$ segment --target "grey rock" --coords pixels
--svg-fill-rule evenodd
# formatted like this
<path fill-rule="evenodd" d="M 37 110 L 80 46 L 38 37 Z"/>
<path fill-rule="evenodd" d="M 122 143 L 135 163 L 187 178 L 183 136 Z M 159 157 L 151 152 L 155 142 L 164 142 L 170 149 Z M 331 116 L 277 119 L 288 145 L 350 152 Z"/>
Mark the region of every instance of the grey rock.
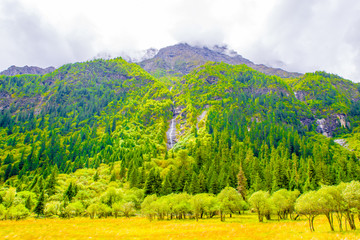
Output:
<path fill-rule="evenodd" d="M 0 71 L 0 75 L 14 76 L 17 75 L 28 74 L 32 74 L 43 75 L 54 71 L 55 69 L 54 67 L 42 68 L 34 66 L 26 66 L 22 67 L 12 66 L 8 68 L 8 69 L 1 72 Z"/>
<path fill-rule="evenodd" d="M 181 76 L 187 74 L 195 68 L 204 64 L 209 61 L 216 62 L 222 62 L 234 65 L 244 64 L 268 75 L 275 75 L 286 78 L 291 77 L 298 77 L 303 75 L 298 73 L 287 72 L 278 68 L 273 68 L 260 64 L 256 64 L 238 54 L 234 51 L 229 50 L 223 46 L 222 47 L 216 46 L 211 49 L 207 47 L 201 47 L 191 46 L 185 43 L 182 43 L 160 49 L 158 53 L 152 58 L 137 63 L 149 73 L 154 73 L 160 70 L 164 70 L 171 74 L 176 74 Z"/>

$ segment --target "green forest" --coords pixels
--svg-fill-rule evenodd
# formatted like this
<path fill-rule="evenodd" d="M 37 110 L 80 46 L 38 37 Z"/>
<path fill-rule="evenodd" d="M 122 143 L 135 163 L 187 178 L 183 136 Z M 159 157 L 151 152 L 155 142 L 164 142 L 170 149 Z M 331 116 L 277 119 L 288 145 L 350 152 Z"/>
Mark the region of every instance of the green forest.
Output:
<path fill-rule="evenodd" d="M 359 162 L 360 116 L 359 85 L 336 75 L 323 72 L 307 73 L 301 77 L 288 79 L 263 74 L 247 66 L 209 62 L 184 76 L 152 76 L 136 64 L 117 58 L 110 60 L 96 60 L 65 65 L 46 75 L 0 76 L 0 219 L 20 219 L 30 216 L 64 217 L 87 216 L 91 218 L 130 216 L 141 213 L 151 219 L 182 219 L 190 216 L 196 219 L 218 215 L 224 221 L 226 216 L 254 208 L 260 221 L 264 218 L 295 219 L 300 215 L 308 216 L 310 229 L 314 230 L 313 218 L 322 213 L 329 219 L 330 227 L 334 229 L 333 215 L 338 217 L 340 229 L 344 228 L 343 218 L 355 230 L 354 217 L 360 209 L 360 166 Z M 168 144 L 167 132 L 174 117 L 176 124 L 176 142 L 171 149 Z M 326 200 L 315 203 L 320 195 Z M 322 205 L 321 209 L 310 209 L 315 205 Z M 340 138 L 347 144 L 337 144 Z"/>

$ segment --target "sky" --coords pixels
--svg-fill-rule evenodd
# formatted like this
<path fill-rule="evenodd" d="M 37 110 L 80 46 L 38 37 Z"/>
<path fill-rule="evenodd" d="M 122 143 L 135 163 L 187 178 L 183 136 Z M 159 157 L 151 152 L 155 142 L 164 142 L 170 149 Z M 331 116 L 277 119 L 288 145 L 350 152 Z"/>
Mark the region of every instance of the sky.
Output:
<path fill-rule="evenodd" d="M 322 70 L 339 75 L 355 82 L 360 82 L 360 1 L 356 0 L 183 0 L 105 0 L 99 1 L 83 0 L 0 0 L 0 71 L 12 65 L 21 66 L 27 65 L 44 67 L 51 66 L 59 67 L 65 63 L 90 60 L 97 56 L 108 54 L 114 57 L 127 55 L 133 57 L 139 57 L 140 51 L 150 48 L 161 48 L 181 42 L 186 42 L 192 45 L 201 46 L 226 45 L 251 61 L 302 73 Z"/>

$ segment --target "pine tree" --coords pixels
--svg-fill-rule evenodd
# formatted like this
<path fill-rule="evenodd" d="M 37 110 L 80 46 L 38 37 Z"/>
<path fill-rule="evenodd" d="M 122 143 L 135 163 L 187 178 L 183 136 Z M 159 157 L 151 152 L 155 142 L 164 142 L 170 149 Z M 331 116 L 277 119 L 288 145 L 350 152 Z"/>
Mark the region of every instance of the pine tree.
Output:
<path fill-rule="evenodd" d="M 12 165 L 10 164 L 9 163 L 5 171 L 4 176 L 4 182 L 6 182 L 10 176 L 12 168 Z"/>
<path fill-rule="evenodd" d="M 143 188 L 146 180 L 146 174 L 145 167 L 141 167 L 141 169 L 138 179 L 138 186 L 139 188 Z"/>
<path fill-rule="evenodd" d="M 247 180 L 243 171 L 242 166 L 243 165 L 240 165 L 239 170 L 239 172 L 237 176 L 238 182 L 237 190 L 241 195 L 244 200 L 246 200 L 247 190 Z"/>
<path fill-rule="evenodd" d="M 156 169 L 154 177 L 155 179 L 153 186 L 153 189 L 154 193 L 158 194 L 159 195 L 161 190 L 162 182 L 159 171 L 157 170 Z"/>
<path fill-rule="evenodd" d="M 190 185 L 189 181 L 186 181 L 183 189 L 183 192 L 188 193 L 190 193 Z"/>
<path fill-rule="evenodd" d="M 130 186 L 131 188 L 139 186 L 138 185 L 138 171 L 136 166 L 134 166 L 131 171 L 129 177 Z"/>
<path fill-rule="evenodd" d="M 110 177 L 110 182 L 115 181 L 116 181 L 116 178 L 115 171 L 112 171 L 112 173 Z"/>
<path fill-rule="evenodd" d="M 155 193 L 154 189 L 155 177 L 155 170 L 156 169 L 152 168 L 149 173 L 145 182 L 144 191 L 145 195 L 151 195 Z"/>
<path fill-rule="evenodd" d="M 162 184 L 161 195 L 167 195 L 171 194 L 173 190 L 171 184 L 170 180 L 169 179 L 169 175 L 166 175 L 166 176 Z"/>
<path fill-rule="evenodd" d="M 215 194 L 215 195 L 219 193 L 220 191 L 218 181 L 217 174 L 214 172 L 212 176 L 210 181 L 209 192 Z"/>
<path fill-rule="evenodd" d="M 49 174 L 48 181 L 46 187 L 47 193 L 50 197 L 51 196 L 55 194 L 57 181 L 56 180 L 56 172 L 54 169 L 50 175 Z"/>
<path fill-rule="evenodd" d="M 126 168 L 124 162 L 124 160 L 122 160 L 121 165 L 120 171 L 119 176 L 120 174 L 120 179 L 123 179 L 125 177 L 126 173 Z"/>
<path fill-rule="evenodd" d="M 99 175 L 98 170 L 96 170 L 95 175 L 94 174 L 93 179 L 95 182 L 99 180 Z"/>
<path fill-rule="evenodd" d="M 12 169 L 11 170 L 10 177 L 13 176 L 18 175 L 19 174 L 19 170 L 18 163 L 14 163 Z"/>
<path fill-rule="evenodd" d="M 44 192 L 43 190 L 40 194 L 37 204 L 34 210 L 34 213 L 36 213 L 38 217 L 39 217 L 39 216 L 44 214 L 45 201 L 45 197 Z"/>
<path fill-rule="evenodd" d="M 190 192 L 189 193 L 194 195 L 200 193 L 200 190 L 198 177 L 194 171 L 193 173 L 189 189 Z"/>
<path fill-rule="evenodd" d="M 31 211 L 32 206 L 31 205 L 31 196 L 29 195 L 26 200 L 25 203 L 25 207 Z"/>
<path fill-rule="evenodd" d="M 204 173 L 201 171 L 199 175 L 199 180 L 198 178 L 199 184 L 199 193 L 203 193 L 207 191 L 206 186 L 206 179 Z"/>
<path fill-rule="evenodd" d="M 13 155 L 12 154 L 8 154 L 6 158 L 5 158 L 3 163 L 4 165 L 8 164 L 12 164 L 14 161 Z"/>
<path fill-rule="evenodd" d="M 256 174 L 253 186 L 252 187 L 254 191 L 255 192 L 256 192 L 263 189 L 262 180 L 260 176 L 259 177 L 259 173 L 256 173 Z"/>
<path fill-rule="evenodd" d="M 71 203 L 71 201 L 76 195 L 78 190 L 76 185 L 74 184 L 76 183 L 70 182 L 69 186 L 68 187 L 65 191 L 64 194 L 64 198 L 67 198 Z"/>
<path fill-rule="evenodd" d="M 116 123 L 117 119 L 114 117 L 113 119 L 111 132 L 114 132 L 116 129 Z"/>

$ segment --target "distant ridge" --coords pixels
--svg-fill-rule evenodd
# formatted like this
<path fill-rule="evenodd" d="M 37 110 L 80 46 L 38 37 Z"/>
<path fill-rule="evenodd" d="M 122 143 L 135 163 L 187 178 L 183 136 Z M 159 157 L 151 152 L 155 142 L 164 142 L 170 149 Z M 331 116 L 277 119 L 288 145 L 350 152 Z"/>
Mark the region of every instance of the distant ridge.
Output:
<path fill-rule="evenodd" d="M 284 78 L 294 78 L 304 75 L 296 72 L 288 72 L 279 68 L 273 68 L 260 64 L 256 64 L 238 54 L 234 51 L 232 51 L 223 46 L 214 46 L 213 48 L 192 46 L 186 43 L 182 43 L 166 47 L 159 50 L 157 54 L 153 57 L 137 63 L 148 72 L 152 74 L 161 71 L 165 71 L 170 74 L 186 75 L 192 70 L 197 67 L 204 64 L 209 61 L 218 62 L 222 62 L 234 65 L 244 64 L 267 75 L 275 75 Z"/>
<path fill-rule="evenodd" d="M 19 67 L 12 65 L 14 66 L 9 67 L 8 69 L 1 72 L 0 71 L 0 75 L 15 76 L 15 75 L 30 74 L 34 74 L 43 75 L 47 73 L 53 72 L 56 69 L 53 67 L 42 68 L 34 66 L 29 66 Z"/>

